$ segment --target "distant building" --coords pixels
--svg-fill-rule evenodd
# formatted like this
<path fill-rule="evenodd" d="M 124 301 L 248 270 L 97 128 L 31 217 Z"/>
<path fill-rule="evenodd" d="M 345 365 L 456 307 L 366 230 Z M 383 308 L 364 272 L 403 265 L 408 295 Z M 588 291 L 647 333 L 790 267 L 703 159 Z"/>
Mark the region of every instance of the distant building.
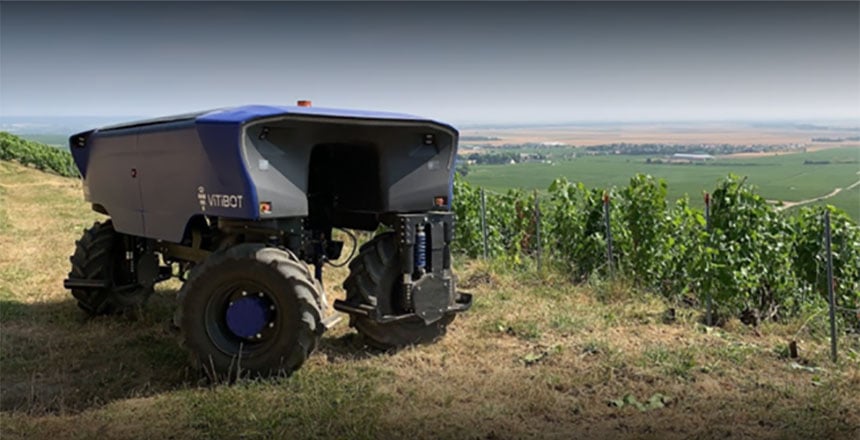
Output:
<path fill-rule="evenodd" d="M 672 155 L 672 159 L 675 160 L 701 161 L 713 160 L 715 158 L 711 155 L 707 154 L 691 154 L 677 153 Z"/>
<path fill-rule="evenodd" d="M 539 154 L 525 153 L 519 153 L 519 163 L 538 162 L 544 162 L 544 157 Z"/>

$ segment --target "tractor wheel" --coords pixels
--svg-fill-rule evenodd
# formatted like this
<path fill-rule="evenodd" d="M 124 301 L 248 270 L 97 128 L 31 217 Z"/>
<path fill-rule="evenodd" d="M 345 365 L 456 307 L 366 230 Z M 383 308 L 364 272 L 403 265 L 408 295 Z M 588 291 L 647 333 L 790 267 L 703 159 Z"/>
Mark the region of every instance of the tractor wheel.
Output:
<path fill-rule="evenodd" d="M 347 294 L 347 302 L 354 304 L 368 304 L 376 307 L 379 292 L 390 292 L 385 298 L 390 298 L 391 304 L 380 304 L 378 307 L 385 312 L 397 314 L 402 313 L 401 274 L 398 265 L 398 249 L 394 233 L 379 234 L 361 247 L 358 257 L 350 263 L 350 274 L 343 284 Z M 411 345 L 432 343 L 444 336 L 448 325 L 454 318 L 454 314 L 450 314 L 428 325 L 421 319 L 416 317 L 405 320 L 386 323 L 379 323 L 367 317 L 353 315 L 350 322 L 363 336 L 369 345 L 383 350 L 396 349 Z"/>
<path fill-rule="evenodd" d="M 181 343 L 189 352 L 194 366 L 207 372 L 211 379 L 231 379 L 244 376 L 267 376 L 283 372 L 288 374 L 300 367 L 315 348 L 323 329 L 321 322 L 322 288 L 305 264 L 289 251 L 254 243 L 238 245 L 216 253 L 192 269 L 179 294 L 179 305 L 174 318 L 175 325 L 180 329 Z"/>
<path fill-rule="evenodd" d="M 125 249 L 123 236 L 115 231 L 110 220 L 101 223 L 97 222 L 90 228 L 85 230 L 80 240 L 76 241 L 75 253 L 70 257 L 71 267 L 69 278 L 99 281 L 104 281 L 105 287 L 72 288 L 71 292 L 81 308 L 91 315 L 117 314 L 143 306 L 153 291 L 153 286 L 144 286 L 139 283 L 130 271 L 124 268 L 127 263 L 125 259 Z"/>

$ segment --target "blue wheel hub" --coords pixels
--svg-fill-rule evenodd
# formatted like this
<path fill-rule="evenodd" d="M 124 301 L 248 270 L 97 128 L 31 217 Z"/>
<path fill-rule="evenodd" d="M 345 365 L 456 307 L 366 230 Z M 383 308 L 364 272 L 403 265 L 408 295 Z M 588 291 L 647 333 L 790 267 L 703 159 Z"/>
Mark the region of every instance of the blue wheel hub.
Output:
<path fill-rule="evenodd" d="M 226 311 L 226 323 L 229 330 L 235 335 L 244 338 L 250 339 L 254 338 L 258 339 L 262 337 L 263 330 L 269 327 L 273 322 L 272 305 L 263 294 L 244 296 L 230 303 Z"/>

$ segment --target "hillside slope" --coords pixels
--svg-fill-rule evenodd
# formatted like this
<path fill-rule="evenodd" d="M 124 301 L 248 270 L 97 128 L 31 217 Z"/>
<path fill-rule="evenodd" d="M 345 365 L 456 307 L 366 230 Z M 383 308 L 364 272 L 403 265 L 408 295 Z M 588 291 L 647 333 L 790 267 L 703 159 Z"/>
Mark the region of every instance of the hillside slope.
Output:
<path fill-rule="evenodd" d="M 707 329 L 698 324 L 699 313 L 640 293 L 619 282 L 594 281 L 588 286 L 574 286 L 561 274 L 522 273 L 484 262 L 460 261 L 461 287 L 475 294 L 475 307 L 452 324 L 448 337 L 436 345 L 389 353 L 371 352 L 345 323 L 325 335 L 320 348 L 292 378 L 212 386 L 203 384 L 187 367 L 168 325 L 178 283 L 163 285 L 138 319 L 116 318 L 85 319 L 62 286 L 75 240 L 98 216 L 83 202 L 79 181 L 48 175 L 17 164 L 0 163 L 0 438 L 27 438 L 572 438 L 857 438 L 860 434 L 860 346 L 843 338 L 839 364 L 829 362 L 824 316 L 754 329 L 730 321 L 724 329 Z M 345 271 L 328 269 L 327 286 L 337 296 Z M 786 359 L 787 341 L 798 338 L 801 359 Z M 676 320 L 665 321 L 667 308 L 675 306 Z"/>

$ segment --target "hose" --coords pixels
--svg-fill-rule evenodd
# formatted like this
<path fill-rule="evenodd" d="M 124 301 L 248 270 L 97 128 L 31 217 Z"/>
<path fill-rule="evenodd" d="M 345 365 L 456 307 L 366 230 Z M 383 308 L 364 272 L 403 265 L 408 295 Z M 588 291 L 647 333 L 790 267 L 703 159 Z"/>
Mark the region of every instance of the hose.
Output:
<path fill-rule="evenodd" d="M 351 238 L 353 243 L 351 251 L 348 258 L 343 261 L 342 263 L 336 264 L 330 261 L 326 261 L 326 263 L 333 267 L 338 268 L 346 266 L 351 260 L 355 255 L 358 247 L 357 242 L 357 238 L 353 232 L 349 230 L 341 228 L 335 228 L 347 234 Z"/>

